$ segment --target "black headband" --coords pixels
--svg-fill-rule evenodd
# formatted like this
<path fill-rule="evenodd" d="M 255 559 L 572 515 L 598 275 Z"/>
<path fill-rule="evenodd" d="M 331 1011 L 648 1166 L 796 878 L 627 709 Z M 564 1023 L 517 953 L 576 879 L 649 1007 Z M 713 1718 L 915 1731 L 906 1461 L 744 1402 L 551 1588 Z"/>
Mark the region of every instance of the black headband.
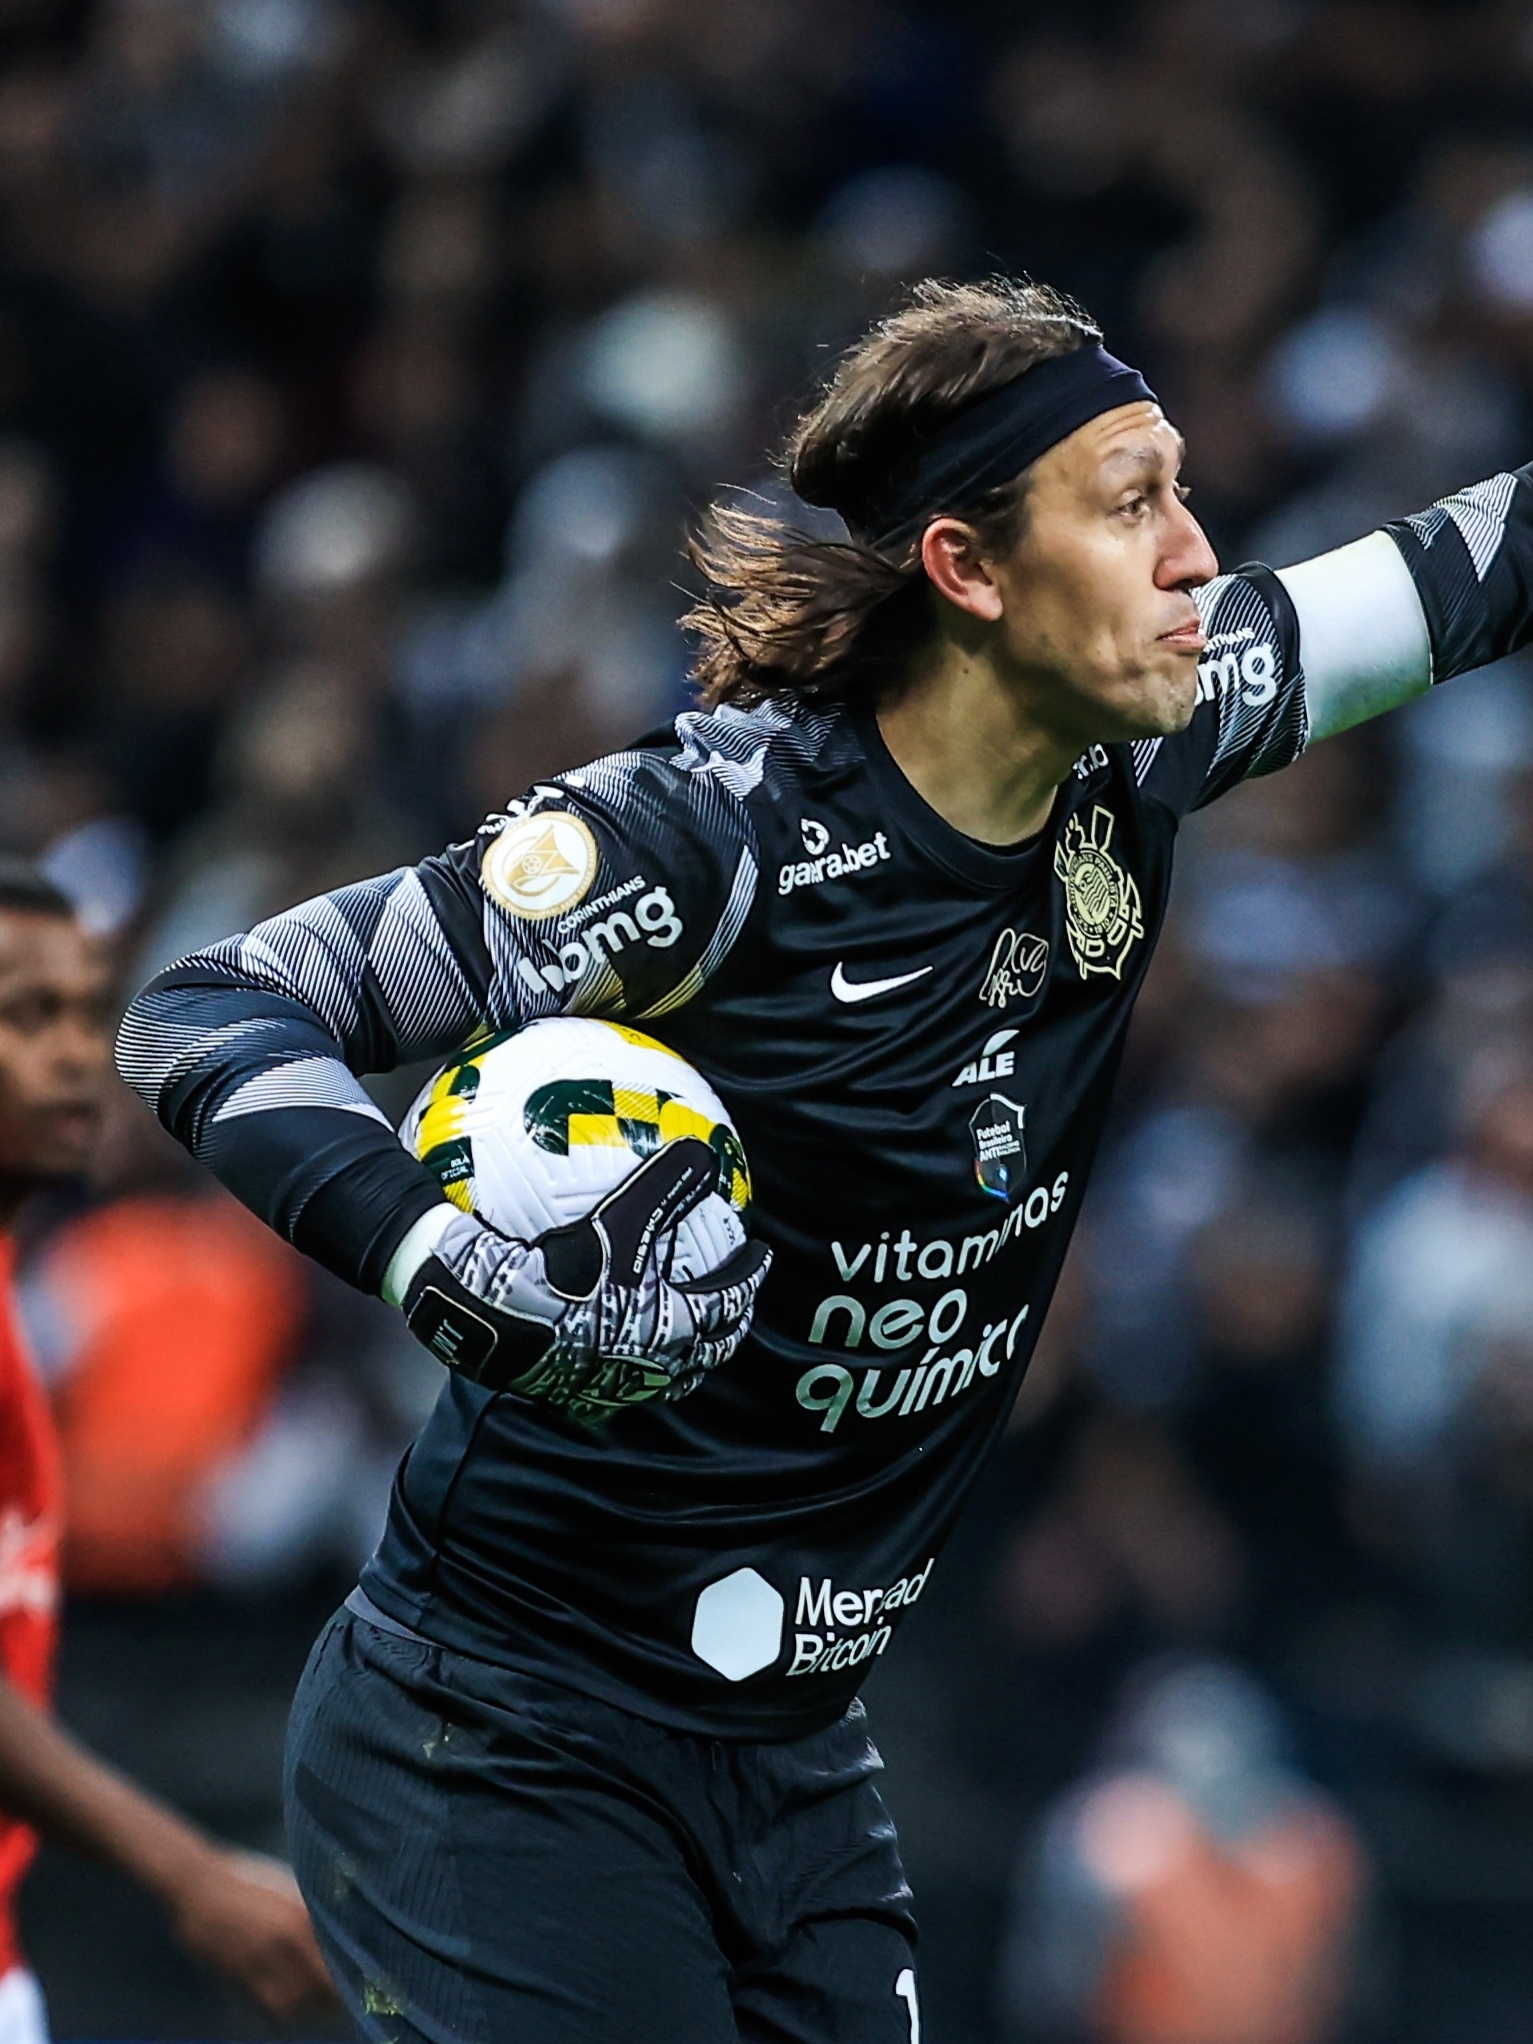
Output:
<path fill-rule="evenodd" d="M 944 423 L 896 462 L 860 517 L 848 521 L 863 539 L 880 546 L 913 534 L 907 529 L 1012 480 L 1039 457 L 1097 415 L 1134 402 L 1156 399 L 1140 374 L 1093 343 L 1047 359 Z"/>

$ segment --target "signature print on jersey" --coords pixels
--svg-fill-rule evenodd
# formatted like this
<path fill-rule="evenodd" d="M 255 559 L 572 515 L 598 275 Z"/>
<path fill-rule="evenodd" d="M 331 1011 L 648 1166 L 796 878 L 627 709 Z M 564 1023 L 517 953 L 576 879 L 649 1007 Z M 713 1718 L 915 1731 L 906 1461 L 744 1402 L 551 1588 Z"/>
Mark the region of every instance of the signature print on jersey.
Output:
<path fill-rule="evenodd" d="M 1001 1010 L 1014 1001 L 1030 1000 L 1041 990 L 1048 969 L 1050 949 L 1049 940 L 1029 932 L 1005 928 L 997 934 L 978 998 L 984 1004 Z"/>
<path fill-rule="evenodd" d="M 597 872 L 598 853 L 594 837 L 582 819 L 567 813 L 545 811 L 508 824 L 484 852 L 480 875 L 484 890 L 510 912 L 526 920 L 543 920 L 574 908 L 584 899 Z"/>
<path fill-rule="evenodd" d="M 1070 817 L 1054 854 L 1054 869 L 1064 888 L 1067 936 L 1072 954 L 1083 978 L 1098 973 L 1121 979 L 1128 950 L 1146 934 L 1138 885 L 1109 852 L 1116 818 L 1100 804 L 1092 809 L 1089 832 L 1078 815 Z"/>

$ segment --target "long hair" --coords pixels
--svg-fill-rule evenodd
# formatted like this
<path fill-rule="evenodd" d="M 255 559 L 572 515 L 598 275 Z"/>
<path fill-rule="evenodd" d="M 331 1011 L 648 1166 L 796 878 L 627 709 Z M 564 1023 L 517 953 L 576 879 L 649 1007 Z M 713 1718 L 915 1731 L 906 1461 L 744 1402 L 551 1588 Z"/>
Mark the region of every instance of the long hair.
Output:
<path fill-rule="evenodd" d="M 839 512 L 853 535 L 844 540 L 812 536 L 777 518 L 725 503 L 712 508 L 687 548 L 704 589 L 682 622 L 700 641 L 692 676 L 705 705 L 758 702 L 770 697 L 872 704 L 896 692 L 934 626 L 917 536 L 895 549 L 880 549 L 854 536 L 893 462 L 956 413 L 1040 362 L 1098 341 L 1101 332 L 1073 300 L 1043 284 L 995 279 L 967 285 L 928 281 L 916 286 L 905 304 L 845 353 L 820 399 L 797 423 L 783 456 L 787 478 L 802 501 Z M 1026 474 L 973 500 L 937 507 L 969 522 L 983 551 L 996 556 L 1014 546 L 1025 526 Z"/>

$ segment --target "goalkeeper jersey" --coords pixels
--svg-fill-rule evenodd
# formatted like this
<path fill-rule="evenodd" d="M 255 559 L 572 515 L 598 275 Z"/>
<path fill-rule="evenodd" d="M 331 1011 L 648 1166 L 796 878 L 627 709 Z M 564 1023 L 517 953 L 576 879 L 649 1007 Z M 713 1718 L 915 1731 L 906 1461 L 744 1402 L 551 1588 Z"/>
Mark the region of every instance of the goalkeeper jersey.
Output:
<path fill-rule="evenodd" d="M 746 1738 L 791 1737 L 837 1718 L 923 1593 L 960 1504 L 1000 1433 L 1044 1317 L 1077 1215 L 1128 1022 L 1164 916 L 1179 818 L 1239 782 L 1293 761 L 1308 736 L 1298 621 L 1284 583 L 1250 567 L 1197 592 L 1208 637 L 1191 723 L 1179 735 L 1090 748 L 1062 783 L 1045 829 L 1009 850 L 966 839 L 925 804 L 888 755 L 873 714 L 779 704 L 680 715 L 673 729 L 535 787 L 439 858 L 320 897 L 170 968 L 134 1001 L 122 1027 L 121 1064 L 170 1129 L 271 1225 L 354 1283 L 376 1291 L 395 1246 L 442 1191 L 401 1145 L 354 1075 L 455 1052 L 477 1034 L 564 1013 L 626 1019 L 690 1059 L 720 1093 L 744 1142 L 755 1184 L 754 1226 L 775 1258 L 742 1350 L 683 1401 L 627 1408 L 599 1426 L 447 1374 L 433 1415 L 403 1462 L 363 1594 L 387 1621 L 485 1660 L 531 1671 L 685 1730 Z M 1391 533 L 1422 589 L 1443 674 L 1498 649 L 1473 604 L 1489 569 L 1471 545 L 1485 484 L 1466 513 Z"/>

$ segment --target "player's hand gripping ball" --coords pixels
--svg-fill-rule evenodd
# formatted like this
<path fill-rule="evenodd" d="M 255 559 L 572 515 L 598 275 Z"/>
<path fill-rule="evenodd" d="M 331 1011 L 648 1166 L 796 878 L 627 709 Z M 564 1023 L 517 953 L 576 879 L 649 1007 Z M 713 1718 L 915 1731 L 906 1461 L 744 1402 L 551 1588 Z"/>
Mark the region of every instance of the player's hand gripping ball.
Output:
<path fill-rule="evenodd" d="M 444 1069 L 423 1091 L 401 1127 L 401 1141 L 434 1172 L 463 1219 L 451 1221 L 405 1291 L 403 1304 L 411 1329 L 442 1360 L 490 1388 L 543 1399 L 588 1422 L 647 1399 L 678 1399 L 734 1354 L 745 1336 L 771 1252 L 745 1238 L 751 1187 L 743 1149 L 719 1098 L 693 1068 L 662 1045 L 622 1025 L 565 1017 L 483 1041 Z"/>

